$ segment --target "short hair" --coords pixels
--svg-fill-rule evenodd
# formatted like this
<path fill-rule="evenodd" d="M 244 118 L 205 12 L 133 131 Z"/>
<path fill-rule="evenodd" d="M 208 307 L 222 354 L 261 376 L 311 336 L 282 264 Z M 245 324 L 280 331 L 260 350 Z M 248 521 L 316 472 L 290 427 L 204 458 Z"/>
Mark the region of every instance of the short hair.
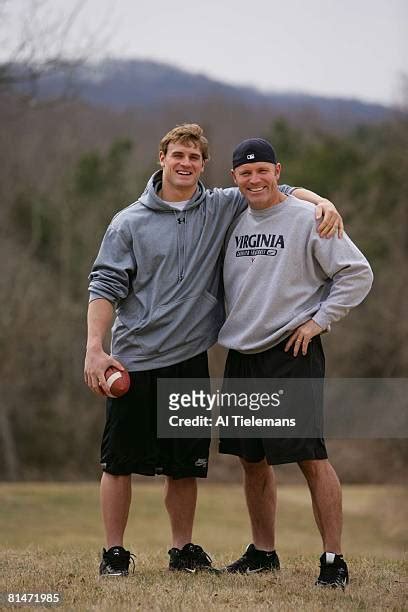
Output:
<path fill-rule="evenodd" d="M 203 161 L 210 159 L 209 153 L 208 142 L 207 138 L 204 135 L 203 129 L 197 124 L 183 124 L 178 126 L 177 126 L 168 132 L 162 139 L 160 143 L 159 151 L 161 151 L 166 155 L 170 143 L 192 144 L 196 146 L 200 149 L 202 155 Z"/>

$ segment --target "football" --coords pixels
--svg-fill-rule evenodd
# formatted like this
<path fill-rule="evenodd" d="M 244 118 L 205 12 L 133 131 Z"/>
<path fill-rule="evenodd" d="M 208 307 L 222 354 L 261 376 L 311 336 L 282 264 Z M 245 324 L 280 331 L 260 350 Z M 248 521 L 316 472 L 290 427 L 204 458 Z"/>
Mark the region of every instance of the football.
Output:
<path fill-rule="evenodd" d="M 105 371 L 105 377 L 106 381 L 111 393 L 114 397 L 118 398 L 122 396 L 128 392 L 130 385 L 130 380 L 129 373 L 125 370 L 121 371 L 115 367 L 111 366 Z"/>

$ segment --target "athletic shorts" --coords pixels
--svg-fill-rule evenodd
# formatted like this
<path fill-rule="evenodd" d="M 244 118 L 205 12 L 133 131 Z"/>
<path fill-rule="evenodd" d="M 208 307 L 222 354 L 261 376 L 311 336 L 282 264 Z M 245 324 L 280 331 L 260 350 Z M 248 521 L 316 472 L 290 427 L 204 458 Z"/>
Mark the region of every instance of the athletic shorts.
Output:
<path fill-rule="evenodd" d="M 293 356 L 293 346 L 289 352 L 283 351 L 288 339 L 266 351 L 254 354 L 244 354 L 234 350 L 229 351 L 224 374 L 224 388 L 228 385 L 228 378 L 324 378 L 325 360 L 320 336 L 316 336 L 310 341 L 306 355 Z M 237 455 L 249 462 L 258 462 L 266 458 L 267 464 L 272 465 L 327 458 L 324 438 L 220 438 L 219 453 Z M 315 399 L 321 406 L 314 407 L 322 409 L 322 396 Z M 320 395 L 313 393 L 314 397 Z"/>
<path fill-rule="evenodd" d="M 171 439 L 157 438 L 157 412 L 156 403 L 158 378 L 209 378 L 207 353 L 204 352 L 192 358 L 177 364 L 147 371 L 130 372 L 131 385 L 128 393 L 120 398 L 107 398 L 106 421 L 101 448 L 101 464 L 104 471 L 114 475 L 128 475 L 134 473 L 152 476 L 158 474 L 163 474 L 178 479 L 188 477 L 198 477 L 205 478 L 207 475 L 210 439 Z"/>

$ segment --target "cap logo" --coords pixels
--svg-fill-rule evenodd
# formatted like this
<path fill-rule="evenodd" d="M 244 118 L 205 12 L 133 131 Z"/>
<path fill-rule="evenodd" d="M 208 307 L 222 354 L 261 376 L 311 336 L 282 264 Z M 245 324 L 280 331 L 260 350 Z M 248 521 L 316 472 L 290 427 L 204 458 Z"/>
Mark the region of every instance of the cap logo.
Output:
<path fill-rule="evenodd" d="M 255 154 L 251 153 L 252 154 L 248 154 L 247 157 L 248 160 L 253 159 L 255 158 Z"/>

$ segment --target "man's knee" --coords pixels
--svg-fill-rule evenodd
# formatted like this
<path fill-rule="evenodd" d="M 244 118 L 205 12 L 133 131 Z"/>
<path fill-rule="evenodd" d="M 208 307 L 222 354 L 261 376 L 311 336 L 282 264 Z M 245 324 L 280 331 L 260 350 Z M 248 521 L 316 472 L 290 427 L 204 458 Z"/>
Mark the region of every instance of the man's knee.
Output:
<path fill-rule="evenodd" d="M 334 471 L 328 459 L 318 459 L 314 460 L 306 460 L 298 462 L 299 467 L 307 479 L 313 479 L 321 477 L 330 474 Z"/>
<path fill-rule="evenodd" d="M 166 482 L 167 488 L 176 489 L 181 489 L 190 488 L 196 486 L 197 478 L 193 477 L 180 478 L 176 479 L 170 476 L 166 476 Z"/>
<path fill-rule="evenodd" d="M 247 461 L 243 458 L 239 458 L 244 471 L 247 476 L 259 475 L 271 472 L 271 466 L 268 465 L 265 458 L 258 462 L 251 462 Z"/>

